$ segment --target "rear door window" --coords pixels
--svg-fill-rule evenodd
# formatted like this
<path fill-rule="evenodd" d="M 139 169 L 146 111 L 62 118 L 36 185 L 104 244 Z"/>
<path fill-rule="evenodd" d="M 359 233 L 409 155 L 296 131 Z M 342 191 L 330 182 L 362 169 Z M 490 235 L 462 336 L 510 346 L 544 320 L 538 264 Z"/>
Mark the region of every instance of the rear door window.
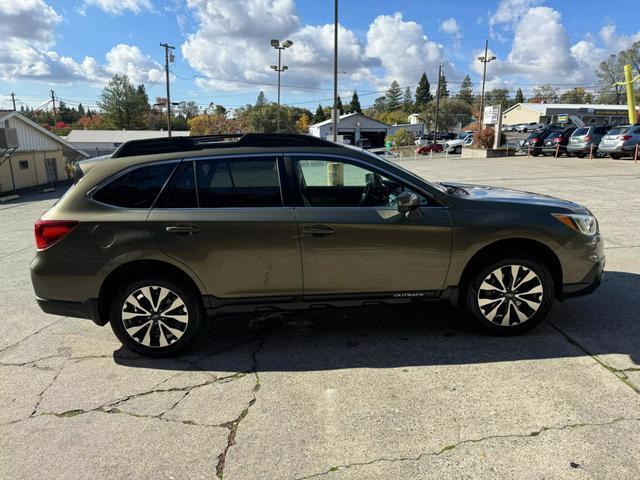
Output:
<path fill-rule="evenodd" d="M 176 166 L 176 162 L 171 162 L 140 167 L 119 176 L 109 183 L 101 188 L 91 197 L 96 201 L 109 205 L 124 208 L 146 209 L 151 207 L 172 172 Z"/>
<path fill-rule="evenodd" d="M 163 208 L 197 208 L 198 204 L 197 199 L 193 161 L 188 161 L 182 163 L 178 168 L 172 178 L 166 194 L 162 194 L 165 199 Z"/>
<path fill-rule="evenodd" d="M 244 158 L 242 159 L 221 159 L 201 160 L 195 162 L 198 194 L 200 208 L 263 207 L 279 207 L 283 206 L 277 162 L 275 158 Z"/>

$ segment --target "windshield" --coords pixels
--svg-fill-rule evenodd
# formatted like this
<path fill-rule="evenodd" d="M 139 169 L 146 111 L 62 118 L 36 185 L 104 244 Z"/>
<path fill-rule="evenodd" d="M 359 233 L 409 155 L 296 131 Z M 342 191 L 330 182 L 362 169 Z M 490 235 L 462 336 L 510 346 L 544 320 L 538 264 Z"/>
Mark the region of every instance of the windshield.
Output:
<path fill-rule="evenodd" d="M 587 134 L 589 129 L 584 127 L 582 128 L 578 128 L 573 134 L 574 137 L 581 136 L 583 136 Z"/>

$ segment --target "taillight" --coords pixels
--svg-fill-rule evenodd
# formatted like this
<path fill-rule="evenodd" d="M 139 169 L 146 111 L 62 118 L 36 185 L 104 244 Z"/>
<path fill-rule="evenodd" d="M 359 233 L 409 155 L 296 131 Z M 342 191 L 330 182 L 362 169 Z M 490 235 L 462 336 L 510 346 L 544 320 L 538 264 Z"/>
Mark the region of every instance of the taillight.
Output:
<path fill-rule="evenodd" d="M 592 142 L 593 138 L 591 135 L 586 135 L 584 138 L 585 142 L 589 143 Z"/>
<path fill-rule="evenodd" d="M 56 220 L 38 220 L 35 224 L 35 233 L 36 245 L 39 250 L 42 250 L 47 248 L 63 238 L 69 233 L 78 225 L 78 221 Z"/>
<path fill-rule="evenodd" d="M 627 141 L 632 139 L 632 136 L 628 135 L 622 135 L 624 136 L 620 136 L 620 140 L 623 141 Z"/>
<path fill-rule="evenodd" d="M 538 138 L 532 138 L 531 141 L 531 143 L 536 143 L 540 142 L 540 139 Z"/>
<path fill-rule="evenodd" d="M 553 139 L 553 142 L 558 143 L 560 143 L 563 139 L 563 137 L 557 137 Z"/>

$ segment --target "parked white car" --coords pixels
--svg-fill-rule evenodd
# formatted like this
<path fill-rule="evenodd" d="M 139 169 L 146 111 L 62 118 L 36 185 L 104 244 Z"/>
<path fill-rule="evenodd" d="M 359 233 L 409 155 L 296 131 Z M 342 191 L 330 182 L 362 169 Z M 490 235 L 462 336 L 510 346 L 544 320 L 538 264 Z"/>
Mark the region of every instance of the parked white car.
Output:
<path fill-rule="evenodd" d="M 446 153 L 453 153 L 457 154 L 461 153 L 464 146 L 469 146 L 473 142 L 474 134 L 472 133 L 466 133 L 462 132 L 456 139 L 448 141 L 444 144 L 444 149 Z"/>

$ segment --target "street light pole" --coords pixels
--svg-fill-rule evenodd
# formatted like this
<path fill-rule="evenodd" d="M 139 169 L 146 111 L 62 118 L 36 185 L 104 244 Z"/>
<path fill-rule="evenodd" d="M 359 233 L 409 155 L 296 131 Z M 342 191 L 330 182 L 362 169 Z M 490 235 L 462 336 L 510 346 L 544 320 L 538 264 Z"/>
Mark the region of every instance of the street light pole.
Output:
<path fill-rule="evenodd" d="M 485 92 L 485 88 L 487 67 L 487 63 L 496 60 L 496 56 L 488 57 L 488 39 L 485 42 L 485 51 L 484 56 L 478 57 L 478 60 L 483 63 L 483 76 L 481 97 L 480 116 L 480 129 L 482 129 L 484 125 L 484 112 Z"/>
<path fill-rule="evenodd" d="M 337 100 L 338 96 L 337 88 L 338 82 L 338 14 L 338 0 L 334 0 L 334 83 L 334 93 L 332 115 L 333 141 L 337 143 L 338 108 Z"/>
<path fill-rule="evenodd" d="M 281 100 L 281 72 L 282 72 L 288 69 L 288 67 L 282 65 L 282 51 L 287 48 L 293 45 L 293 42 L 289 40 L 286 40 L 280 44 L 280 41 L 276 39 L 272 39 L 270 43 L 274 48 L 278 50 L 278 65 L 271 65 L 271 69 L 275 70 L 277 73 L 277 114 L 278 112 L 277 121 L 277 131 L 278 133 L 280 130 L 281 108 L 280 110 Z"/>

